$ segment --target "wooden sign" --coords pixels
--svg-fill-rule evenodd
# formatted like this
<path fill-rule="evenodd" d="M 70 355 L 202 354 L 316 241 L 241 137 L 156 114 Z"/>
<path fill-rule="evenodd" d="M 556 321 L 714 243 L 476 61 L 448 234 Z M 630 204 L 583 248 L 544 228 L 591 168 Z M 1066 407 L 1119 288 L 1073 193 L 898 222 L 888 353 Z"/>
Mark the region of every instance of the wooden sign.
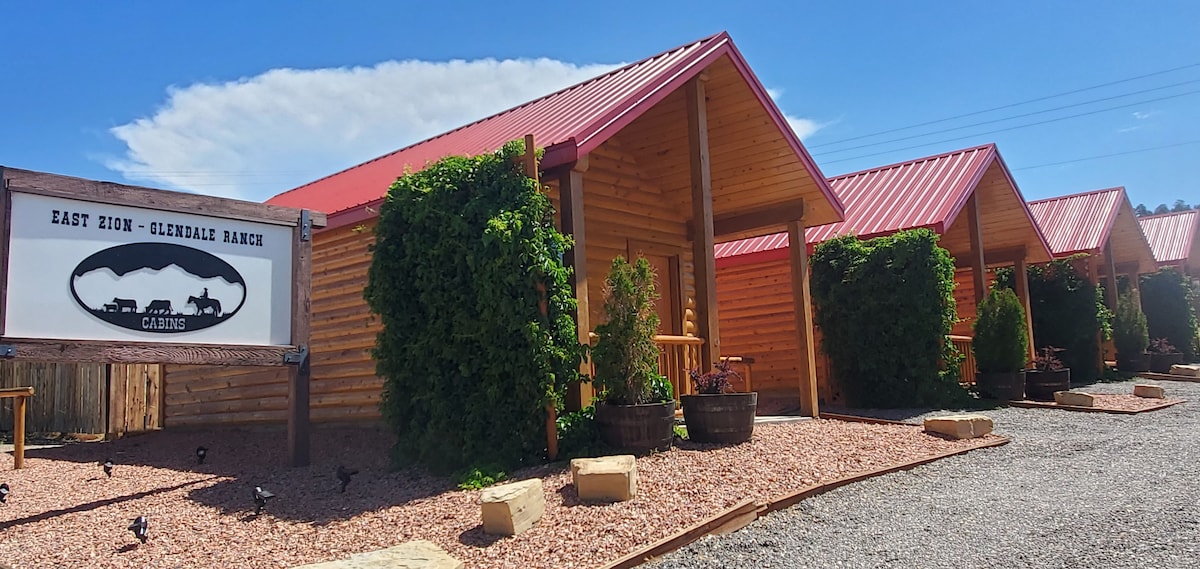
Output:
<path fill-rule="evenodd" d="M 310 326 L 311 236 L 313 228 L 325 226 L 325 213 L 0 167 L 0 357 L 44 362 L 294 366 L 289 394 L 289 438 L 294 464 L 307 463 L 308 379 L 308 347 Z"/>

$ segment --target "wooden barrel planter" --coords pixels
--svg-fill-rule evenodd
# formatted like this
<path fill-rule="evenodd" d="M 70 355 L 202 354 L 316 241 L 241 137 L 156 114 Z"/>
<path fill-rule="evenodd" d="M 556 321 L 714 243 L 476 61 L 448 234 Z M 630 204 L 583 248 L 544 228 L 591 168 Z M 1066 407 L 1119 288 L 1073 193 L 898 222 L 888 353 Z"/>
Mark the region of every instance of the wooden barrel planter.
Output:
<path fill-rule="evenodd" d="M 1150 353 L 1150 371 L 1156 373 L 1161 373 L 1165 374 L 1170 373 L 1171 365 L 1182 364 L 1184 359 L 1184 354 L 1180 353 Z"/>
<path fill-rule="evenodd" d="M 707 443 L 735 444 L 748 441 L 753 433 L 757 399 L 757 392 L 743 393 L 683 395 L 681 401 L 689 439 L 696 442 Z"/>
<path fill-rule="evenodd" d="M 1150 370 L 1149 355 L 1145 353 L 1129 356 L 1125 356 L 1118 352 L 1116 360 L 1118 371 L 1125 372 L 1141 372 Z"/>
<path fill-rule="evenodd" d="M 1046 371 L 1030 370 L 1025 372 L 1026 379 L 1025 392 L 1027 399 L 1041 401 L 1054 401 L 1054 392 L 1070 390 L 1070 369 L 1063 369 L 1055 371 Z"/>
<path fill-rule="evenodd" d="M 603 403 L 596 404 L 595 417 L 601 442 L 617 450 L 638 454 L 654 450 L 663 451 L 670 449 L 673 439 L 674 415 L 675 403 L 671 402 L 635 405 L 615 405 Z"/>
<path fill-rule="evenodd" d="M 1021 400 L 1025 398 L 1026 393 L 1026 371 L 1016 372 L 996 372 L 992 373 L 976 372 L 976 385 L 982 395 L 989 398 L 1001 400 Z"/>

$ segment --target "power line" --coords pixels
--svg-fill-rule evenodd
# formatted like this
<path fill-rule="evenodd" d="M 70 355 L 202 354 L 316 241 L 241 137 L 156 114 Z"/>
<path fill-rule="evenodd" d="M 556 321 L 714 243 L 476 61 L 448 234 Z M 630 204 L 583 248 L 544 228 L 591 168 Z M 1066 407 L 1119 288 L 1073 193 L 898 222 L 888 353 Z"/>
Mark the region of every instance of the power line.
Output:
<path fill-rule="evenodd" d="M 1067 164 L 1098 159 L 1125 155 L 1143 152 L 1165 149 L 1200 143 L 1200 139 L 1172 144 L 1143 148 L 1126 151 L 1086 157 L 1050 163 L 1039 164 L 1031 166 L 1027 166 L 1011 169 L 1014 171 L 1028 170 L 1033 169 Z"/>
<path fill-rule="evenodd" d="M 1200 62 L 1191 64 L 1100 84 L 1073 90 L 1026 100 L 953 116 L 861 135 L 808 146 L 811 148 L 815 148 L 847 142 L 871 137 L 949 121 L 1014 107 L 1101 88 L 1191 68 L 1200 67 Z"/>
<path fill-rule="evenodd" d="M 1173 84 L 1127 93 L 1041 110 L 984 121 L 938 130 L 849 147 L 814 153 L 817 156 L 871 147 L 945 133 L 995 123 L 1068 109 L 1145 93 L 1167 89 L 1189 84 L 1200 83 L 1200 78 Z"/>
<path fill-rule="evenodd" d="M 1047 124 L 1124 108 L 1200 93 L 1200 89 L 1187 92 L 1121 105 L 1039 121 L 951 138 L 942 140 L 903 147 L 847 158 L 821 161 L 824 164 L 828 164 L 848 161 L 901 151 L 919 148 L 981 136 Z"/>

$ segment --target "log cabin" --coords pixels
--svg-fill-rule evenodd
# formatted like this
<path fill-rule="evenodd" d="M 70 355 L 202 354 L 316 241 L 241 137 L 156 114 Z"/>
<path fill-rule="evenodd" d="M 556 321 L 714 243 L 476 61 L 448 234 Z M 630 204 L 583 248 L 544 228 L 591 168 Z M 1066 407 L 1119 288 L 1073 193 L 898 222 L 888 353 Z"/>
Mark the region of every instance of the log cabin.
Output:
<path fill-rule="evenodd" d="M 884 236 L 908 229 L 930 228 L 941 236 L 940 244 L 956 258 L 955 296 L 960 320 L 954 327 L 952 339 L 967 358 L 962 365 L 963 379 L 975 377 L 970 348 L 975 309 L 990 287 L 989 269 L 1014 265 L 1023 276 L 1026 264 L 1050 261 L 1050 251 L 994 143 L 834 177 L 829 180 L 836 195 L 846 207 L 845 221 L 806 229 L 805 240 L 809 254 L 818 243 L 851 233 L 863 239 Z M 797 389 L 798 375 L 794 345 L 780 340 L 796 334 L 792 315 L 798 307 L 789 293 L 794 277 L 787 264 L 792 247 L 783 234 L 777 234 L 721 243 L 716 247 L 718 303 L 724 350 L 754 359 L 754 388 L 760 392 L 760 401 L 777 399 Z M 829 361 L 818 348 L 817 377 L 821 404 L 838 404 L 843 400 L 836 378 L 831 377 Z M 1028 311 L 1029 302 L 1027 286 L 1018 291 Z"/>
<path fill-rule="evenodd" d="M 1080 254 L 1087 254 L 1083 268 L 1091 282 L 1104 287 L 1106 306 L 1115 311 L 1117 299 L 1117 278 L 1126 275 L 1136 295 L 1138 275 L 1154 272 L 1157 267 L 1153 252 L 1123 187 L 1114 187 L 1028 202 L 1029 208 L 1051 248 L 1054 258 L 1065 258 Z M 1098 338 L 1102 368 L 1115 358 L 1115 349 L 1111 341 Z"/>
<path fill-rule="evenodd" d="M 556 221 L 576 242 L 565 261 L 573 268 L 579 338 L 584 343 L 603 318 L 603 281 L 614 256 L 646 256 L 657 271 L 659 295 L 661 367 L 679 392 L 688 393 L 687 369 L 706 367 L 725 353 L 717 313 L 714 242 L 786 231 L 798 239 L 806 228 L 842 220 L 844 211 L 825 179 L 726 32 L 720 33 L 632 64 L 283 193 L 268 202 L 328 212 L 328 227 L 315 232 L 313 245 L 311 419 L 315 422 L 377 419 L 384 379 L 376 376 L 371 354 L 380 325 L 363 300 L 374 225 L 387 189 L 398 176 L 449 155 L 468 155 L 494 151 L 506 142 L 530 134 L 544 153 L 538 168 L 556 209 Z M 167 426 L 283 422 L 288 408 L 286 376 L 268 371 L 172 366 L 165 374 L 165 416 Z M 811 314 L 803 314 L 789 336 L 779 338 L 801 353 L 812 378 Z M 816 416 L 815 384 L 806 392 L 793 392 L 807 414 Z M 590 386 L 582 385 L 568 396 L 569 409 L 590 402 Z M 807 258 L 801 253 L 791 257 L 792 271 L 806 276 Z M 799 304 L 807 305 L 807 285 L 792 290 Z"/>

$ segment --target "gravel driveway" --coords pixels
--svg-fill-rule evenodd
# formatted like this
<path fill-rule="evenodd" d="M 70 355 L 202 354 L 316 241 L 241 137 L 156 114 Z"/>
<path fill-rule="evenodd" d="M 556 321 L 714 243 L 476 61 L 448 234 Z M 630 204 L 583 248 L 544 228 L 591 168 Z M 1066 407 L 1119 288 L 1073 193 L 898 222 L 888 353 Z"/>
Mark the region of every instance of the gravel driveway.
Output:
<path fill-rule="evenodd" d="M 960 568 L 973 567 L 1095 567 L 1200 568 L 1200 383 L 1145 382 L 1164 386 L 1169 397 L 1182 397 L 1189 401 L 1166 409 L 1131 416 L 1042 409 L 1005 408 L 984 412 L 994 419 L 997 433 L 1011 437 L 1012 444 L 945 459 L 913 470 L 887 475 L 844 487 L 767 516 L 730 535 L 705 538 L 650 565 L 657 568 L 878 567 Z M 1082 388 L 1095 393 L 1132 392 L 1132 381 Z M 916 418 L 900 411 L 889 418 Z"/>

